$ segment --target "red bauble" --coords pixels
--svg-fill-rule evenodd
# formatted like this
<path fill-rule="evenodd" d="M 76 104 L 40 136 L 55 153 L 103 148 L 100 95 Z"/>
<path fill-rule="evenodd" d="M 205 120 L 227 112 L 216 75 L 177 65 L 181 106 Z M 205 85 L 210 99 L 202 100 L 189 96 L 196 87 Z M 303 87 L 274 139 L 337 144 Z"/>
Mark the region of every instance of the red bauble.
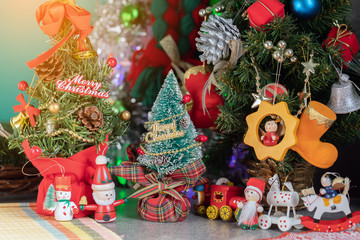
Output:
<path fill-rule="evenodd" d="M 37 146 L 35 146 L 30 149 L 30 153 L 32 157 L 33 158 L 37 158 L 41 155 L 42 151 L 41 153 L 41 148 Z"/>
<path fill-rule="evenodd" d="M 190 94 L 193 101 L 193 105 L 189 113 L 190 117 L 196 128 L 205 128 L 216 127 L 215 122 L 220 112 L 218 108 L 219 105 L 223 105 L 223 100 L 216 90 L 215 86 L 212 86 L 210 93 L 206 91 L 205 105 L 208 112 L 204 112 L 202 105 L 202 94 L 204 86 L 210 75 L 210 72 L 204 73 L 198 66 L 190 69 L 187 71 L 191 71 L 196 68 L 199 68 L 199 72 L 194 74 L 190 74 L 185 80 L 185 84 L 186 88 Z"/>
<path fill-rule="evenodd" d="M 277 95 L 277 97 L 283 95 L 287 96 L 288 95 L 288 91 L 287 90 L 283 85 L 276 83 L 273 83 L 266 85 L 262 90 L 265 96 L 272 99 L 273 100 L 274 95 Z"/>
<path fill-rule="evenodd" d="M 187 94 L 183 96 L 183 102 L 182 100 L 183 104 L 185 104 L 191 101 L 191 96 L 188 94 Z"/>
<path fill-rule="evenodd" d="M 208 139 L 208 137 L 204 135 L 198 135 L 195 140 L 199 142 L 206 142 Z"/>
<path fill-rule="evenodd" d="M 114 68 L 117 64 L 117 60 L 115 58 L 111 57 L 109 59 L 108 57 L 107 64 L 112 68 Z"/>
<path fill-rule="evenodd" d="M 19 90 L 24 91 L 28 88 L 28 83 L 25 81 L 20 81 L 18 84 L 18 86 Z"/>
<path fill-rule="evenodd" d="M 138 149 L 137 147 L 137 153 L 141 155 L 144 155 L 145 153 L 143 149 L 139 147 Z"/>

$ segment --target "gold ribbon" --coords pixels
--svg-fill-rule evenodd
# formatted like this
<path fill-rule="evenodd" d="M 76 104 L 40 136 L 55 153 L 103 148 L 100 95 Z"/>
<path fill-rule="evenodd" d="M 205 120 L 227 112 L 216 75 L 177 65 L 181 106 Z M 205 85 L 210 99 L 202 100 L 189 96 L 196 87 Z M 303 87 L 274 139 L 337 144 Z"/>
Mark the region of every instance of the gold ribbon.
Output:
<path fill-rule="evenodd" d="M 337 32 L 335 38 L 328 38 L 331 40 L 326 44 L 330 45 L 335 46 L 337 42 L 338 42 L 348 47 L 351 51 L 353 55 L 354 55 L 350 45 L 349 44 L 342 41 L 340 39 L 344 37 L 352 35 L 353 33 L 349 31 L 348 33 L 347 29 L 348 31 L 348 26 L 346 24 L 342 24 L 338 26 Z M 343 30 L 341 29 L 344 28 Z"/>
<path fill-rule="evenodd" d="M 174 40 L 171 36 L 172 35 L 166 35 L 159 43 L 165 52 L 171 60 L 171 64 L 180 79 L 181 79 L 183 86 L 185 86 L 185 82 L 184 73 L 185 72 L 180 69 L 186 70 L 194 66 L 192 64 L 185 62 L 181 60 L 179 51 L 177 46 Z"/>

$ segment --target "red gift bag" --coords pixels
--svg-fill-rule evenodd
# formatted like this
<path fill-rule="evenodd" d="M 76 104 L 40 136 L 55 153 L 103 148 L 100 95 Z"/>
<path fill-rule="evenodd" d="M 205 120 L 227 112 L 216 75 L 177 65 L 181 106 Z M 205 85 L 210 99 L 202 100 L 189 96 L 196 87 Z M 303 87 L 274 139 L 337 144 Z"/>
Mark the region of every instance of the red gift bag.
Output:
<path fill-rule="evenodd" d="M 94 146 L 86 149 L 66 159 L 64 158 L 51 158 L 35 156 L 31 150 L 28 142 L 26 139 L 22 144 L 26 155 L 33 165 L 39 170 L 40 174 L 44 177 L 38 188 L 37 205 L 37 214 L 45 214 L 43 204 L 50 185 L 55 183 L 55 177 L 63 175 L 71 177 L 71 199 L 77 206 L 79 208 L 79 202 L 82 196 L 86 196 L 89 204 L 95 204 L 92 195 L 91 185 L 96 166 L 95 160 L 98 155 L 105 155 L 108 145 L 105 141 L 99 146 Z M 90 211 L 81 211 L 73 216 L 76 218 L 83 217 L 94 213 Z"/>
<path fill-rule="evenodd" d="M 277 0 L 258 0 L 258 1 L 251 5 L 247 10 L 250 25 L 258 29 L 262 26 L 269 23 L 275 18 L 280 17 L 284 17 L 285 15 L 284 4 L 283 4 Z"/>
<path fill-rule="evenodd" d="M 329 33 L 327 38 L 324 43 L 328 46 L 336 46 L 341 45 L 342 53 L 342 57 L 345 62 L 347 62 L 351 61 L 360 48 L 359 43 L 354 33 L 351 32 L 347 30 L 347 26 L 345 24 L 341 24 L 341 25 L 337 27 L 337 26 L 333 27 Z"/>

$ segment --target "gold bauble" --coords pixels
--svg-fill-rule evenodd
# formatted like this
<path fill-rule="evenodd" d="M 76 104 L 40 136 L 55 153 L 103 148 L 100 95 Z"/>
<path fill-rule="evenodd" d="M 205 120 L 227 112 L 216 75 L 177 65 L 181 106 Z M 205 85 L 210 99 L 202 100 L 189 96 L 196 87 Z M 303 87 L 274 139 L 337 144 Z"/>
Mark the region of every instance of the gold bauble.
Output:
<path fill-rule="evenodd" d="M 122 111 L 120 115 L 120 116 L 123 121 L 127 121 L 131 119 L 131 113 L 129 111 L 125 110 L 126 111 Z"/>
<path fill-rule="evenodd" d="M 27 113 L 22 113 L 21 111 L 18 115 L 11 118 L 10 123 L 13 129 L 18 128 L 20 128 L 21 131 L 23 127 L 26 123 L 26 119 L 27 121 L 28 117 Z"/>
<path fill-rule="evenodd" d="M 53 113 L 57 113 L 60 109 L 60 107 L 58 103 L 51 103 L 49 106 L 49 111 Z"/>

